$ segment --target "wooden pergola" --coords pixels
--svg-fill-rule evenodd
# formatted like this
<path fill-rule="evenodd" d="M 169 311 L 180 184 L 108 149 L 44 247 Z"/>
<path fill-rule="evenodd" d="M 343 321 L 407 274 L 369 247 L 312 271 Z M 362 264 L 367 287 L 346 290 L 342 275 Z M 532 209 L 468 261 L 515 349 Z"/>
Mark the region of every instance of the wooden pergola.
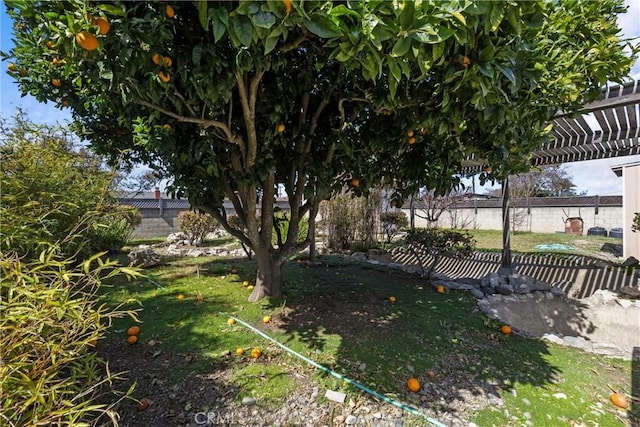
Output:
<path fill-rule="evenodd" d="M 571 114 L 561 111 L 553 119 L 553 140 L 532 153 L 531 165 L 538 166 L 635 155 L 640 153 L 640 81 L 633 80 L 620 85 L 609 86 L 603 89 L 599 99 L 584 106 L 579 115 Z M 502 182 L 503 196 L 502 207 L 503 229 L 503 244 L 502 267 L 504 271 L 512 271 L 510 249 L 508 179 Z M 462 172 L 466 174 L 479 173 L 486 164 L 484 160 L 471 157 L 464 163 Z"/>

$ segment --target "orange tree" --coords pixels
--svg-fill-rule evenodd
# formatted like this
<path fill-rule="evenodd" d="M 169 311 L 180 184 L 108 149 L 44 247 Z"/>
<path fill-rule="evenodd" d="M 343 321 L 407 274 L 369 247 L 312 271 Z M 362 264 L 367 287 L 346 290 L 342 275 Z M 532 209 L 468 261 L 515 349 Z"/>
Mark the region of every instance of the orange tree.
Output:
<path fill-rule="evenodd" d="M 457 184 L 456 173 L 469 154 L 487 159 L 497 177 L 527 169 L 529 153 L 546 139 L 548 120 L 557 109 L 573 110 L 594 96 L 607 80 L 618 80 L 628 72 L 632 60 L 624 53 L 625 42 L 617 38 L 616 14 L 624 11 L 620 0 L 547 2 L 530 0 L 503 2 L 450 0 L 441 2 L 379 1 L 267 1 L 119 2 L 6 0 L 14 25 L 16 47 L 3 55 L 12 62 L 8 70 L 24 92 L 71 109 L 83 136 L 101 153 L 146 163 L 170 180 L 173 194 L 186 197 L 195 207 L 214 216 L 231 233 L 255 251 L 259 273 L 250 300 L 282 295 L 281 274 L 284 260 L 310 243 L 318 204 L 346 186 L 358 195 L 381 183 L 395 188 L 395 204 L 424 185 L 444 194 Z M 274 198 L 282 188 L 289 198 L 291 223 L 285 239 L 273 243 Z M 230 226 L 221 201 L 228 197 L 244 227 Z M 308 238 L 301 242 L 297 239 L 300 220 L 309 217 Z"/>

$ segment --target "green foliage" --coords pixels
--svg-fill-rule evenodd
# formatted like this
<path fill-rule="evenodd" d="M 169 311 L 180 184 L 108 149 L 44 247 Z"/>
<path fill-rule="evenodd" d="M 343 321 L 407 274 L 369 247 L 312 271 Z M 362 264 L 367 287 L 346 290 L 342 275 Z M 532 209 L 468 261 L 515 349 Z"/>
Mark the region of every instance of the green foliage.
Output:
<path fill-rule="evenodd" d="M 636 212 L 634 215 L 634 217 L 632 225 L 632 231 L 635 232 L 640 232 L 640 212 Z"/>
<path fill-rule="evenodd" d="M 353 197 L 347 194 L 336 196 L 323 204 L 321 213 L 322 219 L 322 225 L 325 230 L 325 246 L 335 250 L 349 249 L 353 243 L 357 242 L 365 245 L 369 245 L 376 241 L 376 232 L 378 225 L 379 213 L 381 209 L 381 201 L 380 192 L 373 192 L 367 197 Z"/>
<path fill-rule="evenodd" d="M 282 246 L 289 232 L 291 215 L 289 211 L 279 210 L 274 213 L 274 226 L 272 236 L 272 243 L 275 246 Z M 299 223 L 296 241 L 301 242 L 306 239 L 308 232 L 308 218 L 303 218 Z"/>
<path fill-rule="evenodd" d="M 280 248 L 272 247 L 270 236 L 274 220 L 272 199 L 277 188 L 284 188 L 291 204 L 292 222 L 297 223 L 307 214 L 314 219 L 319 203 L 342 191 L 356 177 L 361 183 L 351 189 L 359 195 L 380 184 L 395 189 L 394 199 L 404 200 L 425 186 L 444 195 L 460 181 L 457 175 L 464 161 L 472 155 L 493 166 L 493 175 L 498 178 L 528 170 L 531 152 L 550 139 L 548 123 L 558 109 L 575 112 L 583 103 L 595 98 L 603 85 L 627 75 L 638 48 L 618 39 L 617 14 L 624 11 L 621 0 L 554 2 L 416 2 L 410 1 L 294 2 L 291 12 L 279 1 L 208 2 L 175 2 L 175 18 L 164 15 L 165 3 L 148 2 L 48 1 L 6 1 L 16 32 L 16 47 L 2 57 L 14 61 L 12 74 L 24 93 L 62 105 L 69 104 L 84 136 L 104 154 L 147 163 L 171 181 L 170 190 L 224 222 L 222 201 L 226 197 L 234 204 L 246 226 L 245 240 L 265 259 L 283 260 L 300 247 L 295 232 Z M 97 34 L 99 48 L 89 52 L 77 45 L 74 35 L 83 30 L 97 33 L 88 16 L 107 18 L 112 26 L 108 34 Z M 415 132 L 415 144 L 407 144 L 407 131 Z M 152 61 L 155 53 L 171 59 Z M 171 77 L 164 83 L 158 73 Z"/>
<path fill-rule="evenodd" d="M 24 263 L 18 255 L 2 252 L 0 259 L 2 274 L 0 278 L 1 311 L 0 324 L 0 374 L 2 390 L 2 418 L 12 425 L 83 425 L 105 414 L 114 420 L 111 408 L 95 402 L 105 386 L 119 377 L 107 371 L 94 351 L 112 320 L 117 317 L 134 316 L 134 312 L 106 308 L 98 302 L 97 293 L 103 280 L 122 274 L 138 275 L 133 269 L 118 268 L 116 262 L 101 259 L 99 254 L 85 261 L 82 266 L 73 267 L 74 260 L 60 258 L 58 250 L 51 248 L 41 253 L 38 259 Z"/>
<path fill-rule="evenodd" d="M 386 236 L 387 243 L 391 243 L 394 236 L 402 229 L 408 227 L 409 223 L 408 219 L 406 215 L 403 211 L 389 211 L 381 213 L 380 218 L 383 230 Z"/>
<path fill-rule="evenodd" d="M 218 226 L 218 222 L 210 214 L 193 211 L 183 211 L 178 214 L 177 220 L 179 229 L 186 234 L 191 245 L 198 245 L 202 244 L 207 234 L 215 230 Z"/>
<path fill-rule="evenodd" d="M 113 212 L 107 213 L 98 218 L 93 226 L 88 233 L 88 239 L 89 241 L 87 250 L 93 253 L 104 251 L 117 252 L 128 243 L 134 230 L 142 221 L 142 216 L 135 207 L 119 205 L 114 207 Z"/>
<path fill-rule="evenodd" d="M 446 230 L 431 228 L 418 229 L 410 230 L 406 238 L 406 250 L 409 250 L 417 259 L 423 269 L 423 273 L 429 278 L 432 273 L 443 256 L 452 257 L 462 257 L 471 255 L 475 247 L 475 241 L 469 232 L 465 231 Z M 424 270 L 426 255 L 432 256 L 432 260 L 427 271 Z"/>
<path fill-rule="evenodd" d="M 2 121 L 3 138 L 0 145 L 0 163 L 2 167 L 2 191 L 0 195 L 0 214 L 2 221 L 0 247 L 3 252 L 15 251 L 19 254 L 34 257 L 51 244 L 59 244 L 66 255 L 82 252 L 88 254 L 92 246 L 89 240 L 90 229 L 98 224 L 95 220 L 116 207 L 108 190 L 112 174 L 102 168 L 100 160 L 83 149 L 75 150 L 70 135 L 59 128 L 31 123 L 19 112 L 8 127 Z"/>

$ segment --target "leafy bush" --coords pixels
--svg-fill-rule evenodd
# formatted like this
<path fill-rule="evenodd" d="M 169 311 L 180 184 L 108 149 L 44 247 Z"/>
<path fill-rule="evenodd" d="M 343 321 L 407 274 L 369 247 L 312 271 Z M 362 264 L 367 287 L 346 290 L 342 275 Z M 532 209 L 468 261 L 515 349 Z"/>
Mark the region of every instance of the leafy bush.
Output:
<path fill-rule="evenodd" d="M 113 212 L 104 215 L 97 219 L 93 227 L 89 232 L 88 237 L 88 252 L 93 253 L 105 251 L 114 252 L 118 251 L 129 242 L 132 232 L 142 221 L 142 217 L 136 208 L 129 206 L 116 206 Z"/>
<path fill-rule="evenodd" d="M 289 231 L 290 217 L 290 212 L 280 210 L 274 213 L 274 229 L 272 235 L 272 242 L 274 245 L 281 246 L 283 242 L 284 242 Z M 307 238 L 308 230 L 308 220 L 304 218 L 299 222 L 297 237 L 297 242 L 302 242 Z"/>
<path fill-rule="evenodd" d="M 459 231 L 428 228 L 426 229 L 420 229 L 410 230 L 407 236 L 405 249 L 409 251 L 415 256 L 419 263 L 425 276 L 430 277 L 437 266 L 442 257 L 446 256 L 453 257 L 462 257 L 471 255 L 475 247 L 475 241 L 471 235 L 467 231 L 461 232 Z M 429 255 L 432 259 L 431 263 L 426 270 L 424 266 Z"/>
<path fill-rule="evenodd" d="M 0 215 L 2 222 L 0 249 L 4 252 L 14 250 L 23 256 L 33 257 L 52 244 L 57 244 L 66 255 L 77 255 L 87 243 L 87 234 L 95 219 L 112 209 L 114 201 L 108 190 L 113 174 L 103 169 L 100 159 L 81 149 L 75 149 L 71 139 L 61 128 L 36 125 L 25 120 L 22 114 L 17 114 L 10 128 L 6 128 L 1 118 L 2 136 L 0 147 L 0 163 L 2 167 L 2 190 L 0 194 Z"/>
<path fill-rule="evenodd" d="M 186 234 L 191 245 L 201 245 L 207 234 L 215 230 L 218 226 L 218 224 L 214 217 L 209 214 L 192 211 L 184 211 L 179 213 L 177 218 L 179 229 Z"/>
<path fill-rule="evenodd" d="M 353 242 L 358 242 L 370 244 L 376 241 L 376 234 L 379 226 L 378 221 L 382 204 L 381 191 L 371 191 L 368 197 L 355 197 L 345 194 L 341 194 L 322 204 L 320 213 L 322 218 L 320 225 L 325 229 L 327 238 L 325 243 L 327 247 L 338 250 L 348 249 Z"/>
<path fill-rule="evenodd" d="M 94 350 L 113 318 L 128 315 L 135 316 L 134 312 L 117 309 L 109 310 L 97 303 L 97 293 L 103 280 L 120 274 L 137 275 L 135 270 L 117 267 L 117 263 L 99 258 L 100 254 L 90 258 L 80 267 L 71 267 L 76 261 L 59 259 L 59 249 L 51 248 L 41 254 L 38 259 L 25 263 L 15 254 L 1 253 L 0 260 L 2 275 L 0 279 L 1 312 L 0 325 L 0 374 L 3 400 L 1 404 L 3 417 L 10 425 L 78 425 L 91 422 L 102 416 L 114 417 L 109 407 L 95 403 L 100 394 L 107 391 L 102 386 L 119 377 L 107 371 Z"/>
<path fill-rule="evenodd" d="M 380 214 L 380 219 L 384 233 L 385 233 L 387 243 L 391 243 L 393 238 L 402 228 L 406 228 L 409 224 L 408 219 L 405 213 L 401 211 L 388 211 Z"/>

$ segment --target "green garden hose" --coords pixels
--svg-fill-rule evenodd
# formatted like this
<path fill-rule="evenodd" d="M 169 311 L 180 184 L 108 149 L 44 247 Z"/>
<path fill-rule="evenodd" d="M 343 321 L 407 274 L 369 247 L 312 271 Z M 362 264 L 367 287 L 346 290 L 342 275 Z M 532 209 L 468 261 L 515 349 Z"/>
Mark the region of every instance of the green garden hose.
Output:
<path fill-rule="evenodd" d="M 287 347 L 271 337 L 249 324 L 236 317 L 224 312 L 219 312 L 220 315 L 229 317 L 264 338 L 272 342 L 284 350 L 313 366 L 343 381 L 348 383 L 369 394 L 376 397 L 381 400 L 412 414 L 424 419 L 434 426 L 441 427 L 446 427 L 445 425 L 414 408 L 386 396 L 373 390 L 368 387 L 342 375 L 328 368 L 323 366 L 299 353 Z"/>

